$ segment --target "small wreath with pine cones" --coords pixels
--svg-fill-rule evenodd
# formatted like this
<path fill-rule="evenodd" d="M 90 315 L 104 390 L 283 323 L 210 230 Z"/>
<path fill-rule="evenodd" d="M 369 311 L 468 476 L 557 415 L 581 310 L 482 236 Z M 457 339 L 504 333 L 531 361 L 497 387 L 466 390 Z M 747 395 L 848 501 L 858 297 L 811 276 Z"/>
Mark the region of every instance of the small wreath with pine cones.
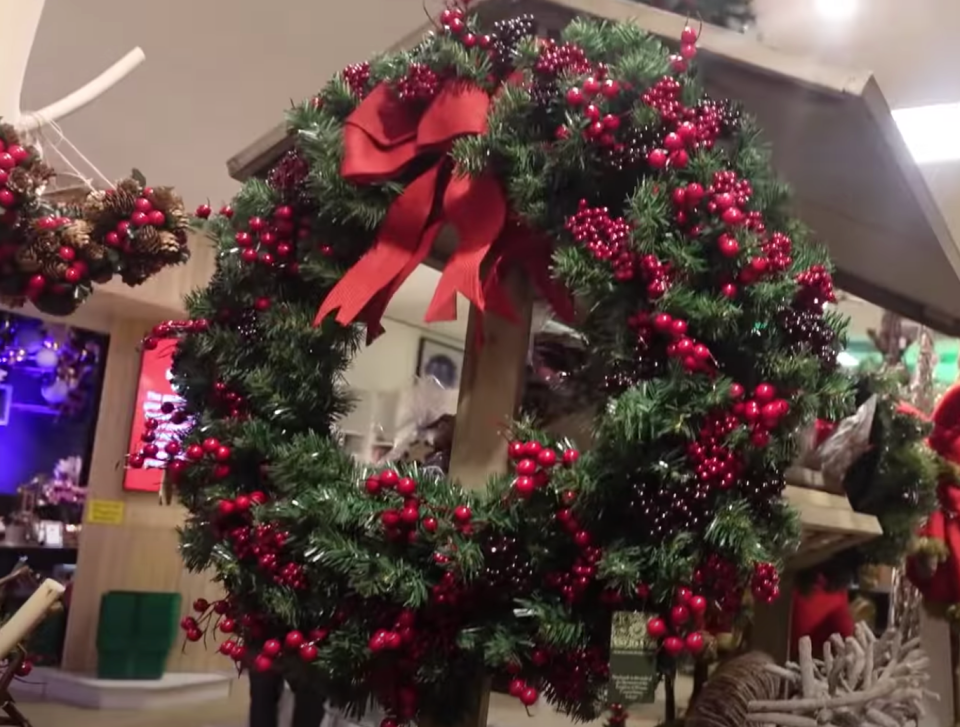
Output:
<path fill-rule="evenodd" d="M 189 256 L 187 237 L 188 218 L 181 198 L 172 188 L 148 187 L 138 171 L 106 191 L 92 191 L 76 204 L 54 201 L 43 193 L 56 172 L 42 160 L 36 148 L 23 143 L 14 127 L 0 124 L 0 303 L 15 309 L 30 300 L 38 309 L 53 315 L 69 315 L 93 292 L 93 285 L 105 283 L 118 274 L 126 285 L 137 286 L 165 267 L 185 262 Z"/>

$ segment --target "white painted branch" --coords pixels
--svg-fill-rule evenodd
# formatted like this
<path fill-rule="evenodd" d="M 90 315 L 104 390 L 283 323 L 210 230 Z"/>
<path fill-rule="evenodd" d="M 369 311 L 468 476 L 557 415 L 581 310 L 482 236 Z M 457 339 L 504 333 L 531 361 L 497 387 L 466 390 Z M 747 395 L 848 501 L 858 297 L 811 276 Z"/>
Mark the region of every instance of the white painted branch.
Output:
<path fill-rule="evenodd" d="M 145 60 L 145 55 L 141 47 L 136 47 L 104 72 L 88 83 L 67 96 L 37 112 L 28 112 L 21 116 L 16 126 L 20 131 L 27 132 L 37 130 L 48 123 L 57 121 L 84 107 L 99 97 L 127 76 Z"/>

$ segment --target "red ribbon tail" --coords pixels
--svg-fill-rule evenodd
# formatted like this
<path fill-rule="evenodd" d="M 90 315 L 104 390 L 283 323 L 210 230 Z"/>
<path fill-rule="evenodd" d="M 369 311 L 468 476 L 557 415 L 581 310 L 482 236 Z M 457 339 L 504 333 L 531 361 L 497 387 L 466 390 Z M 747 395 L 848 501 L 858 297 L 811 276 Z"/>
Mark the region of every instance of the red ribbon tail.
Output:
<path fill-rule="evenodd" d="M 435 166 L 412 182 L 390 207 L 373 246 L 343 277 L 323 300 L 314 322 L 316 326 L 333 311 L 338 310 L 336 320 L 343 325 L 348 325 L 358 319 L 363 311 L 367 311 L 367 325 L 376 328 L 379 324 L 379 318 L 389 299 L 384 300 L 379 312 L 369 307 L 381 291 L 390 290 L 391 296 L 428 253 L 433 239 L 425 240 L 424 228 L 431 213 L 439 168 Z"/>
<path fill-rule="evenodd" d="M 506 217 L 506 203 L 498 183 L 492 173 L 484 172 L 480 177 L 454 176 L 448 184 L 444 194 L 443 207 L 445 217 L 457 231 L 459 238 L 457 247 L 445 267 L 425 316 L 426 322 L 456 319 L 456 298 L 458 291 L 482 312 L 485 308 L 484 290 L 480 275 L 482 263 L 501 233 Z"/>

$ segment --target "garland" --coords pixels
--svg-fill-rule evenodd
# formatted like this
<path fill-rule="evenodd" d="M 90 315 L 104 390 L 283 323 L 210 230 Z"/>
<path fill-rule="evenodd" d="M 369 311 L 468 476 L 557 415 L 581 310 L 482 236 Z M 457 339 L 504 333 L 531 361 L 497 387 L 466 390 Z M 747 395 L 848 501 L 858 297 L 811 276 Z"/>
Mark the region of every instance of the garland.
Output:
<path fill-rule="evenodd" d="M 139 172 L 118 183 L 114 189 L 91 193 L 77 205 L 53 203 L 42 193 L 56 174 L 41 159 L 37 149 L 22 142 L 13 126 L 0 124 L 0 303 L 16 309 L 29 300 L 40 310 L 56 316 L 71 314 L 93 291 L 93 285 L 105 283 L 118 274 L 126 285 L 138 285 L 165 267 L 188 260 L 187 231 L 189 220 L 181 199 L 172 189 L 148 187 Z"/>
<path fill-rule="evenodd" d="M 575 20 L 557 42 L 536 39 L 529 17 L 503 22 L 486 32 L 453 7 L 417 48 L 344 69 L 318 96 L 289 112 L 297 147 L 262 180 L 251 180 L 218 216 L 201 207 L 218 250 L 218 269 L 208 288 L 189 297 L 190 321 L 161 323 L 145 343 L 176 339 L 175 383 L 186 404 L 146 423 L 144 451 L 164 419 L 197 422 L 183 441 L 165 444 L 168 472 L 189 512 L 181 547 L 189 568 L 213 571 L 229 595 L 215 604 L 200 600 L 182 624 L 190 641 L 214 630 L 227 636 L 219 649 L 240 664 L 317 685 L 338 705 L 360 712 L 372 697 L 386 709 L 385 727 L 429 717 L 449 724 L 468 708 L 485 673 L 508 678 L 511 692 L 527 705 L 543 695 L 560 710 L 584 719 L 596 716 L 608 676 L 609 621 L 614 610 L 643 611 L 663 675 L 673 674 L 680 659 L 702 657 L 710 629 L 723 629 L 742 609 L 745 591 L 765 602 L 778 596 L 778 565 L 797 543 L 795 515 L 782 499 L 783 471 L 795 456 L 794 430 L 818 415 L 834 420 L 849 406 L 850 384 L 836 369 L 842 322 L 822 312 L 833 295 L 826 259 L 788 212 L 788 192 L 774 179 L 754 125 L 735 105 L 706 97 L 687 68 L 696 51 L 696 32 L 685 28 L 676 56 L 632 25 Z M 460 233 L 427 315 L 432 321 L 450 317 L 457 292 L 485 314 L 512 315 L 502 273 L 520 268 L 561 317 L 573 318 L 571 295 L 579 302 L 576 328 L 586 337 L 592 367 L 613 369 L 589 454 L 519 422 L 511 431 L 509 475 L 493 478 L 485 492 L 469 491 L 411 466 L 370 471 L 359 466 L 335 443 L 335 424 L 352 406 L 341 379 L 363 335 L 376 337 L 388 298 L 426 255 L 444 225 Z M 141 466 L 146 452 L 134 452 L 129 465 Z"/>

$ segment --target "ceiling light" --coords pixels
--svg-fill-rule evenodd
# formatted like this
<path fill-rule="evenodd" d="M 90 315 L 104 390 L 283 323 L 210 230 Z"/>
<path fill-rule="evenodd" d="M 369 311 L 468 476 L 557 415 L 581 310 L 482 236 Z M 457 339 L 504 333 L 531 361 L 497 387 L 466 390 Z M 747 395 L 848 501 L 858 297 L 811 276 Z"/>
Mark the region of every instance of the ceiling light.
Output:
<path fill-rule="evenodd" d="M 859 360 L 852 354 L 846 351 L 843 351 L 838 354 L 837 359 L 838 364 L 843 367 L 855 367 L 859 365 Z"/>
<path fill-rule="evenodd" d="M 919 164 L 927 164 L 960 160 L 960 135 L 956 135 L 956 129 L 960 127 L 960 103 L 950 103 L 894 110 L 893 117 L 915 162 Z"/>
<path fill-rule="evenodd" d="M 839 21 L 848 20 L 856 14 L 858 4 L 858 0 L 815 0 L 815 8 L 818 14 L 825 19 L 833 21 Z"/>

